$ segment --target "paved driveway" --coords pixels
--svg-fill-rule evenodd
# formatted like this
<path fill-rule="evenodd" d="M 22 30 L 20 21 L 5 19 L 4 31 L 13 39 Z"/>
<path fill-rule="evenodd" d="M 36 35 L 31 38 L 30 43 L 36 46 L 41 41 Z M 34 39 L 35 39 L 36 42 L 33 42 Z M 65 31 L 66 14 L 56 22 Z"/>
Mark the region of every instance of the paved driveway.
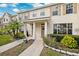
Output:
<path fill-rule="evenodd" d="M 43 48 L 43 40 L 40 38 L 39 38 L 35 40 L 34 43 L 23 52 L 18 56 L 39 56 Z"/>

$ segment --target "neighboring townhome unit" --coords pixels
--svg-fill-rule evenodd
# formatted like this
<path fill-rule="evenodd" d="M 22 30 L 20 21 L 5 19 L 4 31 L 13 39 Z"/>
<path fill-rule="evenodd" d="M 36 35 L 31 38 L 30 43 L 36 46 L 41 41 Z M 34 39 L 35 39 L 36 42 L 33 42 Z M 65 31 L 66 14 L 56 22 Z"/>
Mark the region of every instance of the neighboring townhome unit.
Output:
<path fill-rule="evenodd" d="M 6 27 L 9 23 L 9 21 L 10 23 L 12 18 L 10 17 L 12 17 L 11 14 L 10 14 L 6 12 L 6 14 L 5 12 L 1 19 L 1 27 Z"/>

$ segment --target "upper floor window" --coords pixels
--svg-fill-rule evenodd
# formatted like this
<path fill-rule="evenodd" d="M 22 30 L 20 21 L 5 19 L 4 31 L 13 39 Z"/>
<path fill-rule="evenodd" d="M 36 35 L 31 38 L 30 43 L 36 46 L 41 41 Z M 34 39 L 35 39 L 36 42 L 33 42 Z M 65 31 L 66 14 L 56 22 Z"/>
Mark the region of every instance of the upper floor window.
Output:
<path fill-rule="evenodd" d="M 73 4 L 71 3 L 67 4 L 66 5 L 66 14 L 70 14 L 73 13 Z"/>
<path fill-rule="evenodd" d="M 24 16 L 25 19 L 27 19 L 27 16 Z"/>
<path fill-rule="evenodd" d="M 58 15 L 58 11 L 53 11 L 53 16 Z"/>
<path fill-rule="evenodd" d="M 21 20 L 22 19 L 21 16 L 18 16 L 18 19 Z"/>
<path fill-rule="evenodd" d="M 19 20 L 21 20 L 21 17 L 19 17 Z"/>
<path fill-rule="evenodd" d="M 44 16 L 45 14 L 45 12 L 40 12 L 40 16 Z"/>
<path fill-rule="evenodd" d="M 5 20 L 8 21 L 8 19 Z"/>
<path fill-rule="evenodd" d="M 18 20 L 22 20 L 22 16 L 23 18 L 22 14 L 19 14 L 18 16 Z"/>
<path fill-rule="evenodd" d="M 4 22 L 8 21 L 8 19 L 4 19 Z"/>
<path fill-rule="evenodd" d="M 54 7 L 52 14 L 53 16 L 58 15 L 58 6 Z"/>
<path fill-rule="evenodd" d="M 5 18 L 4 21 L 5 23 Z"/>
<path fill-rule="evenodd" d="M 36 13 L 32 13 L 34 14 L 31 16 L 36 17 Z"/>

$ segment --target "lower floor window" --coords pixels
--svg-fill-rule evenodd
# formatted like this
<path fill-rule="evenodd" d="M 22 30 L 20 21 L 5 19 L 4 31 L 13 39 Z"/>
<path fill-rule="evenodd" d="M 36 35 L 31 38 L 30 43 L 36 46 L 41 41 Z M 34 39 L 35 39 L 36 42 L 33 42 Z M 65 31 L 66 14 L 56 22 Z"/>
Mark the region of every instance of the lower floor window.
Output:
<path fill-rule="evenodd" d="M 60 24 L 54 24 L 53 31 L 54 29 L 54 34 L 72 34 L 72 23 L 62 23 Z"/>

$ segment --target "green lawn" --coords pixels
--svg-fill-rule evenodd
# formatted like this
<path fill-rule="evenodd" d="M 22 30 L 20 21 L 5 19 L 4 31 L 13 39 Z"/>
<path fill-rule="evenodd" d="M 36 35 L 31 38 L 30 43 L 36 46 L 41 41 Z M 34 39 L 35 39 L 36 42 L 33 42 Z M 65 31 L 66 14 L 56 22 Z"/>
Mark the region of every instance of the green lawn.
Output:
<path fill-rule="evenodd" d="M 11 42 L 13 42 L 13 37 L 9 35 L 7 35 L 3 34 L 5 35 L 0 35 L 0 46 L 7 44 Z"/>
<path fill-rule="evenodd" d="M 40 55 L 41 56 L 65 56 L 65 54 L 60 53 L 52 50 L 48 48 L 44 47 Z"/>

